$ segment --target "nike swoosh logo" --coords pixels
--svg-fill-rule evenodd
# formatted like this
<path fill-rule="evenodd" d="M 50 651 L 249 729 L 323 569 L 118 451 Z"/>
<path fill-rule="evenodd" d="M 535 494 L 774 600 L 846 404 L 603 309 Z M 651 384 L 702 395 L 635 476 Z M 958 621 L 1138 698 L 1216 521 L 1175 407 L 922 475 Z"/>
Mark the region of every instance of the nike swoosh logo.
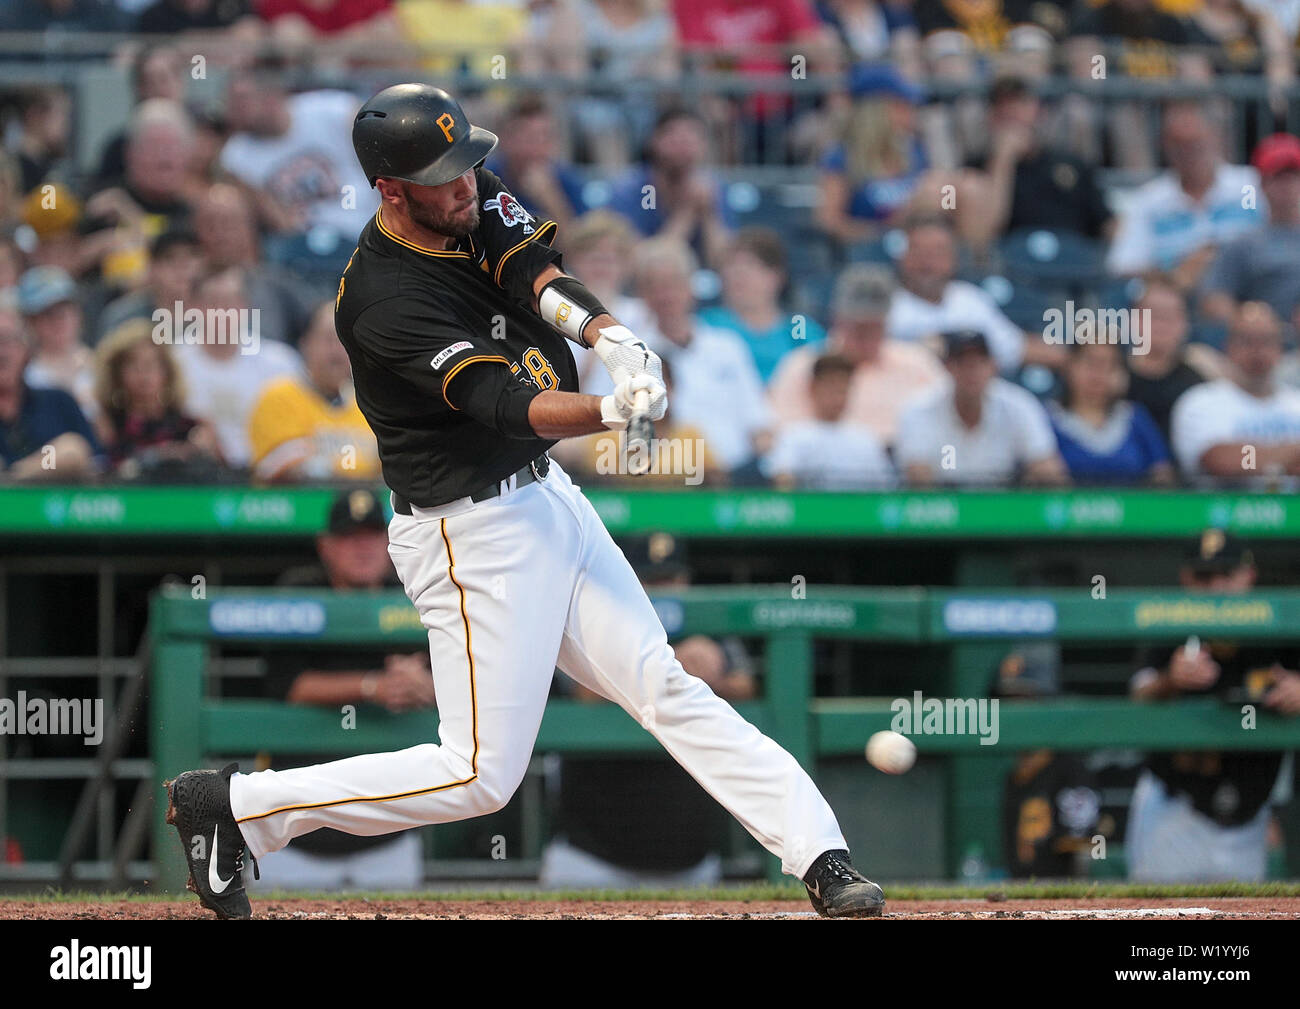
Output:
<path fill-rule="evenodd" d="M 813 896 L 820 900 L 821 899 L 820 886 L 819 881 L 815 883 L 808 885 L 808 889 Z"/>
<path fill-rule="evenodd" d="M 234 874 L 228 879 L 221 879 L 216 865 L 218 849 L 218 826 L 214 824 L 214 832 L 209 861 L 208 878 L 209 888 L 216 894 L 222 894 L 234 879 Z"/>

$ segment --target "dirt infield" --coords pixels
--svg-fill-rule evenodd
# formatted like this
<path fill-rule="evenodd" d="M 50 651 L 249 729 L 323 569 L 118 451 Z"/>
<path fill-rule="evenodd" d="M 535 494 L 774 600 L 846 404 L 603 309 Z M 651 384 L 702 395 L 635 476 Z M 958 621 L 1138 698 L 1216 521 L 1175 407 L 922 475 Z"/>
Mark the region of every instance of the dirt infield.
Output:
<path fill-rule="evenodd" d="M 820 920 L 805 901 L 633 900 L 626 901 L 518 899 L 489 900 L 365 899 L 265 899 L 254 899 L 255 918 L 277 920 L 454 920 L 461 919 L 662 920 L 723 919 L 747 920 Z M 1111 898 L 1092 899 L 934 900 L 890 901 L 884 920 L 933 919 L 947 920 L 1194 919 L 1300 919 L 1300 897 L 1256 898 Z M 92 900 L 85 901 L 0 899 L 0 920 L 182 920 L 212 917 L 194 901 Z"/>

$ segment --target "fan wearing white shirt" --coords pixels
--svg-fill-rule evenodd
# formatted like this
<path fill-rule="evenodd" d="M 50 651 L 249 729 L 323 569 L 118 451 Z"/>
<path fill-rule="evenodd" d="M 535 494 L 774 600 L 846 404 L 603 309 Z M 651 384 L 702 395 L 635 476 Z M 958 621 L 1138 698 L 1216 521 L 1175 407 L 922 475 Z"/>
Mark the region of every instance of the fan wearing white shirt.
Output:
<path fill-rule="evenodd" d="M 824 354 L 814 362 L 809 383 L 813 418 L 794 421 L 779 429 L 773 448 L 764 461 L 763 469 L 777 487 L 843 491 L 888 488 L 896 483 L 892 465 L 871 428 L 844 419 L 856 366 L 846 358 L 835 354 Z"/>
<path fill-rule="evenodd" d="M 968 330 L 943 333 L 944 361 L 952 381 L 935 390 L 925 392 L 902 412 L 894 457 L 908 484 L 1005 485 L 1014 483 L 1060 485 L 1069 482 L 1046 411 L 1031 393 L 998 377 L 985 335 Z"/>
<path fill-rule="evenodd" d="M 1288 487 L 1295 487 L 1294 477 L 1300 476 L 1300 391 L 1277 384 L 1276 372 L 1283 355 L 1282 323 L 1273 310 L 1264 302 L 1245 302 L 1232 315 L 1225 349 L 1234 376 L 1192 387 L 1176 401 L 1172 414 L 1172 444 L 1178 460 L 1186 475 L 1215 483 L 1254 481 L 1261 477 L 1283 478 Z"/>
<path fill-rule="evenodd" d="M 1107 270 L 1116 275 L 1136 275 L 1152 271 L 1166 271 L 1182 292 L 1195 291 L 1220 244 L 1261 227 L 1269 220 L 1264 198 L 1259 192 L 1259 175 L 1253 167 L 1224 164 L 1221 155 L 1221 136 L 1197 103 L 1183 102 L 1170 105 L 1163 117 L 1162 146 L 1171 168 L 1130 194 L 1120 215 L 1114 240 L 1107 258 Z M 1259 206 L 1244 199 L 1247 194 L 1255 194 Z"/>
<path fill-rule="evenodd" d="M 1031 338 L 1002 313 L 991 295 L 975 284 L 956 279 L 958 259 L 957 238 L 949 222 L 941 218 L 917 218 L 907 227 L 907 247 L 898 263 L 899 287 L 894 293 L 885 326 L 891 338 L 905 342 L 925 341 L 945 332 L 962 329 L 983 331 L 999 372 L 1012 375 L 1024 364 L 1034 363 L 1057 369 L 1064 361 L 1063 347 L 1048 344 L 1040 338 Z"/>
<path fill-rule="evenodd" d="M 237 268 L 228 268 L 201 279 L 195 286 L 193 301 L 206 320 L 203 343 L 174 345 L 169 349 L 177 356 L 186 391 L 185 413 L 208 422 L 215 430 L 223 457 L 229 466 L 240 468 L 250 463 L 249 419 L 266 386 L 280 377 L 304 374 L 302 360 L 292 348 L 275 340 L 263 339 L 242 346 L 226 326 L 226 333 L 218 333 L 212 322 L 217 313 L 241 312 L 249 308 L 242 272 Z M 241 319 L 227 314 L 227 319 Z"/>
<path fill-rule="evenodd" d="M 691 282 L 697 265 L 693 251 L 680 239 L 664 237 L 643 242 L 635 253 L 633 274 L 636 293 L 645 302 L 649 323 L 643 333 L 647 343 L 672 366 L 675 383 L 672 409 L 675 422 L 699 429 L 710 455 L 738 481 L 757 477 L 757 461 L 771 446 L 771 419 L 763 385 L 749 348 L 741 337 L 730 331 L 707 326 L 694 315 L 695 303 Z"/>
<path fill-rule="evenodd" d="M 353 94 L 338 90 L 318 90 L 289 95 L 278 75 L 269 69 L 232 75 L 227 91 L 227 112 L 233 132 L 219 155 L 220 166 L 256 193 L 259 214 L 274 232 L 296 233 L 312 228 L 325 229 L 352 243 L 378 207 L 378 199 L 357 162 L 351 143 L 352 122 L 360 104 Z"/>

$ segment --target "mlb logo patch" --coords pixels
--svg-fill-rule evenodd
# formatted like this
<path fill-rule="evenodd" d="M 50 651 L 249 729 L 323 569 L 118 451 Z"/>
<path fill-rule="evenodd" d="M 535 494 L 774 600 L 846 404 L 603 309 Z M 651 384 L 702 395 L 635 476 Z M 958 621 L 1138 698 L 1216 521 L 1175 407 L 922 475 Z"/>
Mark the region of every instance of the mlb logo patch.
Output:
<path fill-rule="evenodd" d="M 436 370 L 451 357 L 463 350 L 469 349 L 473 346 L 471 342 L 467 341 L 459 341 L 442 351 L 432 359 L 431 364 L 432 368 Z"/>

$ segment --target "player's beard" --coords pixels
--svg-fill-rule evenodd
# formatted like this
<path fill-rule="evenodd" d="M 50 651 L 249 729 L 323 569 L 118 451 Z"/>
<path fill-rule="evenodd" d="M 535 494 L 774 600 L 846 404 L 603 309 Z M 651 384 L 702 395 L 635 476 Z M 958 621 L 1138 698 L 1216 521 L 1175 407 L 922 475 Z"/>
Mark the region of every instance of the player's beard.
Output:
<path fill-rule="evenodd" d="M 477 196 L 468 208 L 447 213 L 423 204 L 412 198 L 411 190 L 408 186 L 406 193 L 408 215 L 412 222 L 437 234 L 452 238 L 459 238 L 468 235 L 478 227 L 480 216 Z"/>

